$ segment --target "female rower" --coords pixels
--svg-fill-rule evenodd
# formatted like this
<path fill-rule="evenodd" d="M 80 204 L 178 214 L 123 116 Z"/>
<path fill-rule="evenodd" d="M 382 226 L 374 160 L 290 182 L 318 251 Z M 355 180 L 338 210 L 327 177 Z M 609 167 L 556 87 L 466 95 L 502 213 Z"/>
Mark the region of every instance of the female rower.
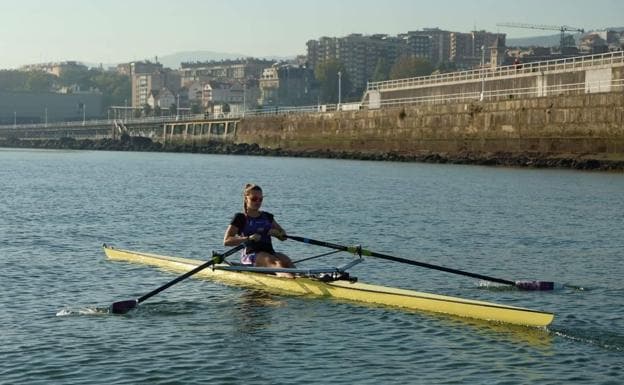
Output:
<path fill-rule="evenodd" d="M 260 267 L 293 268 L 293 264 L 289 257 L 284 254 L 275 252 L 271 240 L 271 235 L 282 241 L 286 240 L 286 233 L 276 221 L 271 213 L 260 210 L 263 198 L 262 189 L 256 184 L 246 184 L 243 193 L 243 213 L 235 214 L 224 235 L 224 246 L 236 246 L 248 241 L 247 246 L 243 251 L 241 258 L 243 264 Z M 291 273 L 279 273 L 275 275 L 286 277 L 292 277 Z"/>

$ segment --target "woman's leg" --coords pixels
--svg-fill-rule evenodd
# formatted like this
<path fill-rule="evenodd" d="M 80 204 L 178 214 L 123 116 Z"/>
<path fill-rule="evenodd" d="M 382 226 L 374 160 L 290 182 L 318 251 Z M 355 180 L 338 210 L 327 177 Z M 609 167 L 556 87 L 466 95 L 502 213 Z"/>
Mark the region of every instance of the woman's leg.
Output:
<path fill-rule="evenodd" d="M 276 256 L 266 252 L 258 252 L 256 255 L 256 259 L 255 266 L 260 267 L 288 268 L 294 267 L 294 266 L 289 258 L 283 254 L 279 253 L 278 252 Z M 292 278 L 294 276 L 290 273 L 276 273 L 277 276 L 284 277 L 288 277 Z"/>

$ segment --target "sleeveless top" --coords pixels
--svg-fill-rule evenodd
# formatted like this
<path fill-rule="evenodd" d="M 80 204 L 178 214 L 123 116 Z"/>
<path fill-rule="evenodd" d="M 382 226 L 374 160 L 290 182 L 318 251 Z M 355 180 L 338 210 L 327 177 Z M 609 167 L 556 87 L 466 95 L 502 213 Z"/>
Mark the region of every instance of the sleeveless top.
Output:
<path fill-rule="evenodd" d="M 275 254 L 272 244 L 271 237 L 268 233 L 272 228 L 274 216 L 270 213 L 261 211 L 259 217 L 251 217 L 243 213 L 236 213 L 231 221 L 230 225 L 236 226 L 238 230 L 237 235 L 250 236 L 257 233 L 261 235 L 261 239 L 258 241 L 250 241 L 245 250 L 245 254 L 249 254 L 262 251 Z"/>

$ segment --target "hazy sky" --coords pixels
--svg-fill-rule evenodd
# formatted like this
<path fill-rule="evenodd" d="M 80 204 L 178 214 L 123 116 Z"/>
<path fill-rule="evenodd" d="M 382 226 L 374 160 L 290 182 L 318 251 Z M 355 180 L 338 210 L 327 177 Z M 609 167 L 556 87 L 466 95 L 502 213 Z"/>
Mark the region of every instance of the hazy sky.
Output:
<path fill-rule="evenodd" d="M 496 27 L 497 22 L 510 22 L 572 26 L 587 29 L 624 25 L 624 0 L 618 0 L 415 0 L 317 0 L 304 2 L 299 0 L 86 0 L 0 0 L 0 69 L 14 68 L 24 64 L 54 61 L 75 60 L 97 63 L 113 63 L 144 59 L 184 51 L 206 50 L 257 56 L 289 56 L 306 53 L 305 41 L 323 36 L 344 36 L 350 33 L 384 33 L 394 35 L 398 33 L 430 27 L 469 33 L 474 28 L 506 33 L 508 38 L 554 34 L 558 32 Z"/>

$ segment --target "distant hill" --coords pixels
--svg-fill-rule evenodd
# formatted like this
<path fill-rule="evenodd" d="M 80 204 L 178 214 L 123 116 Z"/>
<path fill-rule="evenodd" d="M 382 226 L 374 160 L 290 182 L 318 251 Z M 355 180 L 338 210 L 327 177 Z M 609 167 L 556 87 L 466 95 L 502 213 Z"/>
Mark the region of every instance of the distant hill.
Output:
<path fill-rule="evenodd" d="M 521 38 L 506 38 L 506 46 L 511 47 L 528 47 L 532 46 L 547 47 L 558 47 L 560 44 L 560 34 L 556 34 L 552 35 L 540 36 Z M 577 33 L 573 35 L 577 42 L 582 35 Z"/>

